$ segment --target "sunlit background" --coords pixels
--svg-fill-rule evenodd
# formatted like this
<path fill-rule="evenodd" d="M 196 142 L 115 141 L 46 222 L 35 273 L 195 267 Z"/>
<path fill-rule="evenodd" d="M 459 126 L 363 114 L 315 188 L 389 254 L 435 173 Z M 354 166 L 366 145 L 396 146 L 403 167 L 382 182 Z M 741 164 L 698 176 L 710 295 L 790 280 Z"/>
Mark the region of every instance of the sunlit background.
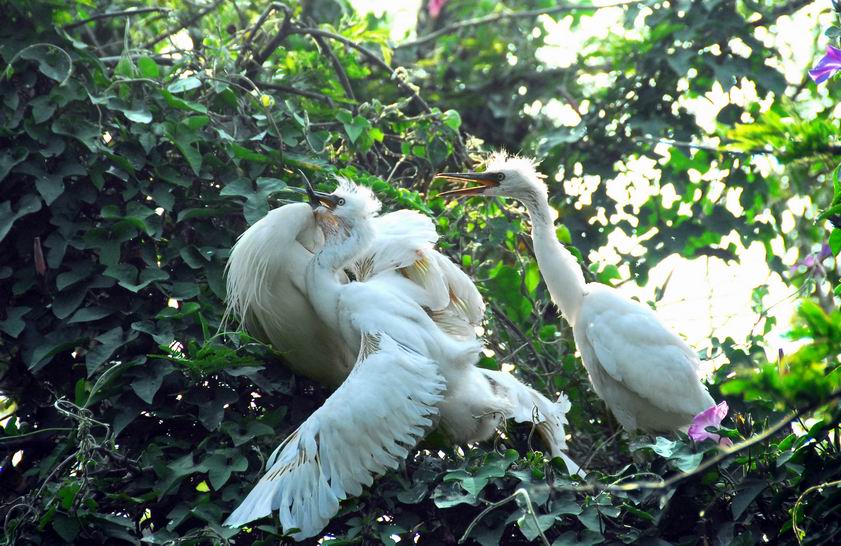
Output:
<path fill-rule="evenodd" d="M 658 315 L 698 350 L 709 349 L 711 336 L 743 340 L 758 327 L 758 314 L 753 305 L 754 288 L 764 285 L 768 288 L 763 302 L 767 315 L 776 319 L 777 324 L 765 338 L 768 357 L 775 360 L 780 350 L 787 354 L 796 348 L 785 336 L 798 302 L 798 292 L 767 266 L 764 247 L 758 241 L 745 249 L 736 233 L 731 233 L 721 244 L 733 243 L 739 251 L 739 263 L 708 257 L 687 259 L 675 254 L 663 260 L 652 269 L 646 286 L 627 281 L 619 288 L 626 294 L 644 301 L 653 301 L 658 287 L 663 292 L 656 304 Z M 782 68 L 790 85 L 798 85 L 814 61 L 816 51 L 823 46 L 819 29 L 831 24 L 831 15 L 819 1 L 779 20 L 775 33 L 757 28 L 757 38 L 778 51 L 782 60 L 772 59 L 768 63 Z M 603 8 L 590 15 L 585 15 L 573 26 L 573 16 L 554 17 L 542 16 L 540 20 L 550 33 L 545 42 L 552 44 L 539 51 L 539 60 L 551 68 L 565 68 L 575 62 L 579 52 L 593 49 L 613 31 L 622 28 L 623 8 Z M 692 99 L 684 97 L 677 101 L 695 115 L 697 123 L 710 136 L 697 145 L 719 147 L 720 141 L 715 134 L 715 114 L 728 103 L 742 105 L 759 100 L 752 82 L 743 79 L 740 85 L 725 90 L 718 82 L 702 97 Z M 619 206 L 643 204 L 657 188 L 653 183 L 657 179 L 656 162 L 641 157 L 616 166 L 617 177 L 605 182 L 608 194 Z M 397 43 L 413 38 L 416 20 L 423 1 L 384 2 L 377 0 L 351 0 L 360 13 L 372 13 L 389 21 L 392 39 Z M 609 245 L 588 256 L 593 263 L 617 265 L 625 278 L 629 276 L 627 267 L 620 262 L 620 253 L 642 255 L 645 251 L 644 241 L 616 229 L 609 234 Z M 552 119 L 559 125 L 574 126 L 581 120 L 577 112 L 561 99 L 553 99 L 545 104 L 535 103 L 530 108 Z M 798 222 L 812 222 L 817 215 L 816 208 L 808 197 L 790 199 L 781 229 L 787 233 Z M 555 179 L 583 205 L 589 204 L 589 196 L 595 188 L 593 181 L 559 174 Z M 690 169 L 689 176 L 712 181 L 725 196 L 728 210 L 739 212 L 738 194 L 725 186 L 726 176 L 714 168 L 703 175 Z M 786 265 L 796 268 L 797 249 L 785 250 L 782 239 L 778 237 L 771 246 Z M 754 157 L 755 167 L 765 174 L 783 169 L 768 157 Z M 659 190 L 665 204 L 676 199 L 674 188 L 668 183 Z M 660 143 L 655 150 L 668 160 L 669 145 Z M 577 97 L 583 113 L 594 106 L 583 97 Z M 590 77 L 594 86 L 604 85 L 605 73 Z M 736 52 L 748 46 L 734 40 L 730 45 Z M 614 222 L 619 217 L 607 217 L 603 221 Z M 711 362 L 714 366 L 718 357 L 713 353 Z"/>

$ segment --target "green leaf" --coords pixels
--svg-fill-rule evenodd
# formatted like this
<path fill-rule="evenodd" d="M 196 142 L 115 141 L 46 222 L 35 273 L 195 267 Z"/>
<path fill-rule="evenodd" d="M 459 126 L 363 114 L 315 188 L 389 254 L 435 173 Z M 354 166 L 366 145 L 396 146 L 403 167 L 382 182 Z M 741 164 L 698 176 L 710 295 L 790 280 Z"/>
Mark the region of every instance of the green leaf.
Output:
<path fill-rule="evenodd" d="M 770 485 L 770 484 L 763 481 L 758 483 L 752 483 L 743 484 L 741 491 L 732 499 L 731 508 L 734 520 L 738 521 L 745 511 L 760 493 Z"/>
<path fill-rule="evenodd" d="M 14 166 L 24 161 L 29 156 L 29 152 L 25 147 L 19 146 L 14 147 L 4 147 L 4 149 L 0 150 L 0 182 L 6 177 Z"/>
<path fill-rule="evenodd" d="M 201 87 L 202 83 L 196 76 L 190 76 L 175 81 L 167 86 L 166 90 L 173 94 L 181 93 Z"/>
<path fill-rule="evenodd" d="M 19 54 L 20 58 L 28 60 L 35 60 L 38 64 L 38 70 L 46 76 L 58 82 L 62 82 L 71 76 L 73 70 L 69 56 L 62 48 L 52 44 L 34 44 L 22 50 Z"/>
<path fill-rule="evenodd" d="M 165 89 L 161 91 L 162 95 L 169 106 L 178 109 L 192 111 L 204 114 L 208 112 L 207 107 L 199 103 L 189 101 L 176 97 L 171 93 Z"/>
<path fill-rule="evenodd" d="M 88 378 L 92 377 L 102 364 L 104 364 L 124 342 L 123 331 L 121 327 L 117 326 L 95 338 L 98 344 L 88 351 L 85 359 Z"/>
<path fill-rule="evenodd" d="M 536 515 L 537 523 L 535 523 L 535 517 L 524 511 L 522 515 L 517 520 L 517 524 L 524 537 L 529 541 L 533 541 L 539 536 L 540 532 L 544 532 L 551 528 L 555 521 L 555 515 Z"/>
<path fill-rule="evenodd" d="M 833 254 L 833 255 L 838 256 L 841 251 L 841 229 L 835 228 L 830 235 L 828 243 Z"/>
<path fill-rule="evenodd" d="M 68 324 L 89 322 L 101 319 L 114 313 L 114 311 L 99 307 L 88 307 L 76 311 L 68 321 Z"/>
<path fill-rule="evenodd" d="M 17 211 L 13 211 L 11 202 L 7 201 L 0 203 L 0 241 L 3 241 L 14 223 L 18 219 L 29 214 L 39 211 L 41 208 L 41 200 L 36 196 L 32 194 L 26 194 L 17 202 Z"/>
<path fill-rule="evenodd" d="M 131 383 L 132 390 L 145 402 L 151 405 L 166 376 L 170 374 L 172 370 L 170 366 L 166 364 L 151 364 L 155 361 L 151 361 L 149 366 L 144 369 L 142 375 Z"/>
<path fill-rule="evenodd" d="M 446 110 L 442 115 L 442 120 L 445 125 L 450 128 L 454 131 L 458 131 L 462 123 L 461 116 L 457 111 L 453 110 Z"/>
<path fill-rule="evenodd" d="M 18 307 L 10 307 L 6 309 L 6 319 L 0 322 L 0 331 L 4 332 L 8 335 L 14 338 L 18 337 L 25 327 L 25 323 L 22 318 L 31 310 L 31 307 L 23 306 Z"/>
<path fill-rule="evenodd" d="M 234 156 L 241 159 L 258 162 L 265 163 L 270 161 L 269 157 L 263 154 L 251 150 L 239 144 L 232 142 L 230 146 Z"/>
<path fill-rule="evenodd" d="M 137 59 L 137 65 L 141 76 L 145 78 L 156 79 L 160 77 L 160 71 L 156 62 L 151 58 L 147 56 L 142 56 Z"/>
<path fill-rule="evenodd" d="M 73 543 L 81 530 L 81 526 L 75 517 L 67 516 L 63 514 L 56 514 L 51 524 L 56 533 L 66 542 Z"/>

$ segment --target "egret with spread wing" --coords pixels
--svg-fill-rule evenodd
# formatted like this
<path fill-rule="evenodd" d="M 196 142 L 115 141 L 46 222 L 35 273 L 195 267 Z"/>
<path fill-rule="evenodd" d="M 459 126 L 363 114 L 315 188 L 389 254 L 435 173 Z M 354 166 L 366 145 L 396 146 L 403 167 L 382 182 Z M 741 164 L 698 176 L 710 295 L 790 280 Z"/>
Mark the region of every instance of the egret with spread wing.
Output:
<path fill-rule="evenodd" d="M 525 205 L 531 218 L 534 250 L 539 267 L 553 300 L 573 329 L 573 336 L 594 389 L 625 429 L 658 432 L 673 431 L 689 425 L 695 415 L 716 404 L 699 378 L 700 361 L 696 353 L 678 336 L 663 325 L 648 307 L 625 297 L 614 289 L 599 283 L 586 283 L 577 260 L 557 239 L 546 186 L 530 159 L 498 153 L 491 156 L 483 173 L 440 173 L 438 177 L 457 182 L 472 182 L 473 186 L 444 192 L 451 196 L 502 196 L 515 198 Z"/>
<path fill-rule="evenodd" d="M 247 331 L 283 352 L 292 370 L 334 388 L 343 382 L 356 361 L 358 339 L 349 344 L 316 314 L 304 280 L 306 268 L 313 255 L 324 243 L 323 229 L 316 223 L 310 205 L 296 202 L 274 210 L 243 233 L 232 250 L 227 266 L 228 315 L 238 316 Z M 484 312 L 484 303 L 471 279 L 433 246 L 439 237 L 431 220 L 416 211 L 400 210 L 370 218 L 373 240 L 335 274 L 341 284 L 351 279 L 388 284 L 424 308 L 438 328 L 458 340 L 476 340 L 475 326 L 480 325 Z M 519 423 L 535 424 L 550 456 L 564 458 L 571 473 L 580 469 L 565 455 L 566 444 L 563 430 L 568 403 L 563 395 L 554 403 L 507 373 L 483 369 L 479 385 L 510 401 L 512 412 L 506 415 Z M 458 429 L 463 431 L 469 426 L 476 427 L 468 439 L 485 439 L 491 435 L 501 416 L 466 420 Z M 451 387 L 444 402 L 447 407 L 466 403 L 472 390 L 458 391 Z"/>
<path fill-rule="evenodd" d="M 436 420 L 456 443 L 487 439 L 505 417 L 530 423 L 537 414 L 537 431 L 548 441 L 551 454 L 564 457 L 571 472 L 579 469 L 561 450 L 566 447 L 564 434 L 565 414 L 569 407 L 565 398 L 555 404 L 507 374 L 476 368 L 479 347 L 465 311 L 465 298 L 459 297 L 452 281 L 440 281 L 431 272 L 463 280 L 475 291 L 468 278 L 448 261 L 417 267 L 418 254 L 388 248 L 384 218 L 375 216 L 380 204 L 368 189 L 343 182 L 334 194 L 312 194 L 322 204 L 316 211 L 316 223 L 326 236 L 323 245 L 306 264 L 302 289 L 313 312 L 339 345 L 356 348 L 357 354 L 351 373 L 327 402 L 286 439 L 269 460 L 266 473 L 225 524 L 238 526 L 278 510 L 284 529 L 301 529 L 292 536 L 298 539 L 316 535 L 337 511 L 341 499 L 357 494 L 377 476 L 396 466 Z M 351 271 L 354 280 L 348 283 L 346 271 Z"/>

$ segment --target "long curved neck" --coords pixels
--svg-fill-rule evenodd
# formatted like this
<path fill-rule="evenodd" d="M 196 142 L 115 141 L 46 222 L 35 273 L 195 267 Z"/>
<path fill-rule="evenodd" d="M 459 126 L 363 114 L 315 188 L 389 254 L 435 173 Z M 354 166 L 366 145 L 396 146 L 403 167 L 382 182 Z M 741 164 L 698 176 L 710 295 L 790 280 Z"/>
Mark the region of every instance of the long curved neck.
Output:
<path fill-rule="evenodd" d="M 543 195 L 535 195 L 535 198 L 525 202 L 532 222 L 532 240 L 539 269 L 553 299 L 568 322 L 574 323 L 585 291 L 585 280 L 577 259 L 558 241 L 547 197 Z"/>
<path fill-rule="evenodd" d="M 337 279 L 336 273 L 352 260 L 368 248 L 373 240 L 374 232 L 371 222 L 366 219 L 357 222 L 352 225 L 341 225 L 337 232 L 328 237 L 324 245 L 314 256 L 307 267 L 307 288 L 311 301 L 316 312 L 324 322 L 337 329 L 339 323 L 337 306 L 339 294 L 342 285 Z"/>

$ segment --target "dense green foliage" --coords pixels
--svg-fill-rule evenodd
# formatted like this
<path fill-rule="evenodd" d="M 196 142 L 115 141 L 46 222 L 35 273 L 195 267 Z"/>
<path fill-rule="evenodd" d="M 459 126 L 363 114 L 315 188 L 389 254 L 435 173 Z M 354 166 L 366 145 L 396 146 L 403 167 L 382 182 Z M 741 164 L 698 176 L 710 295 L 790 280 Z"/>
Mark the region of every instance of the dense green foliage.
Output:
<path fill-rule="evenodd" d="M 266 456 L 330 394 L 324 388 L 286 372 L 282 355 L 240 332 L 217 333 L 223 310 L 225 261 L 236 236 L 270 209 L 298 196 L 283 189 L 300 185 L 299 168 L 327 187 L 338 171 L 374 188 L 389 208 L 412 207 L 436 217 L 444 249 L 476 279 L 488 302 L 486 367 L 514 364 L 520 376 L 546 393 L 565 391 L 573 403 L 569 429 L 572 456 L 592 471 L 589 484 L 567 478 L 529 444 L 529 430 L 510 429 L 494 443 L 463 450 L 426 441 L 402 470 L 382 478 L 360 498 L 350 500 L 326 530 L 335 543 L 454 543 L 466 533 L 481 544 L 543 542 L 561 545 L 609 543 L 681 544 L 828 543 L 841 541 L 839 413 L 841 319 L 831 289 L 839 285 L 835 258 L 811 256 L 826 239 L 837 255 L 841 233 L 816 215 L 841 200 L 841 184 L 833 185 L 841 128 L 833 113 L 840 88 L 819 89 L 806 79 L 792 83 L 783 77 L 784 57 L 770 45 L 778 21 L 808 6 L 805 0 L 629 2 L 612 33 L 585 41 L 566 69 L 547 62 L 559 20 L 574 32 L 601 10 L 558 6 L 550 0 L 451 0 L 437 18 L 421 8 L 417 33 L 434 39 L 392 43 L 385 20 L 356 14 L 345 1 L 144 3 L 155 8 L 130 15 L 120 12 L 143 2 L 4 0 L 0 39 L 0 315 L 0 544 L 276 543 L 281 530 L 268 519 L 245 531 L 220 526 L 260 475 Z M 754 296 L 757 324 L 748 340 L 712 337 L 710 351 L 725 355 L 710 381 L 713 396 L 730 402 L 731 416 L 723 433 L 737 443 L 733 455 L 680 436 L 634 439 L 623 433 L 591 390 L 566 326 L 550 303 L 530 251 L 522 209 L 498 201 L 449 204 L 438 198 L 434 172 L 470 167 L 481 152 L 501 147 L 538 156 L 563 226 L 558 235 L 580 255 L 593 278 L 607 283 L 646 282 L 649 270 L 668 255 L 738 262 L 743 245 L 764 244 L 769 268 L 781 274 L 803 300 L 791 337 L 803 343 L 797 352 L 767 363 L 762 338 L 775 326 L 760 278 Z M 624 266 L 591 263 L 592 252 L 620 232 L 643 242 L 646 252 L 619 253 Z M 689 102 L 734 86 L 753 91 L 713 112 L 714 123 L 693 114 Z M 551 114 L 552 104 L 578 111 L 579 125 L 563 125 Z M 793 199 L 809 201 L 793 229 L 783 227 Z M 791 270 L 778 249 L 795 249 L 803 265 Z M 632 199 L 620 203 L 607 187 L 617 181 Z M 447 25 L 495 14 L 500 18 L 454 28 Z M 669 185 L 677 198 L 670 202 L 660 194 Z"/>

